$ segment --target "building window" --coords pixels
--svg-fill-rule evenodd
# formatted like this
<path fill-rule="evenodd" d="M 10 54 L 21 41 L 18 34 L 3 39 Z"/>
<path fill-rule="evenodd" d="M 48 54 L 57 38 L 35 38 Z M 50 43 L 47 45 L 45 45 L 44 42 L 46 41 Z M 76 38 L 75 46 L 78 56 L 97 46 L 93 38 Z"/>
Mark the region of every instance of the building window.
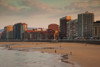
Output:
<path fill-rule="evenodd" d="M 97 27 L 95 27 L 95 35 L 97 35 Z"/>

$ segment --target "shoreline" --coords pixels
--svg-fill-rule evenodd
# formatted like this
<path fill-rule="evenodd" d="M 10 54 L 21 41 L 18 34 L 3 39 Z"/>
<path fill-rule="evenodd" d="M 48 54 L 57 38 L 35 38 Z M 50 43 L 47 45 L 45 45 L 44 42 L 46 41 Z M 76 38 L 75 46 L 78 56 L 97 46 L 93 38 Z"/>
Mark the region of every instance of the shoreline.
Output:
<path fill-rule="evenodd" d="M 60 57 L 62 58 L 58 59 L 56 60 L 58 60 L 65 63 L 72 65 L 72 67 L 80 67 L 79 64 L 74 63 L 74 61 L 71 61 L 71 60 L 68 55 L 69 54 L 61 55 L 60 53 Z M 20 48 L 14 49 L 6 47 L 3 48 L 6 48 L 8 50 L 15 50 L 25 52 L 30 52 L 30 51 L 30 49 L 18 49 Z M 43 53 L 47 53 L 49 52 L 44 52 L 40 51 L 39 52 Z M 48 54 L 52 54 L 59 55 L 55 53 L 50 53 Z M 31 51 L 32 52 L 38 52 L 36 51 Z M 47 49 L 48 49 L 48 48 L 47 47 Z"/>
<path fill-rule="evenodd" d="M 0 42 L 0 46 L 1 45 L 5 46 L 3 45 L 11 44 L 10 47 L 14 49 L 21 48 L 19 49 L 24 48 L 22 49 L 29 48 L 29 49 L 33 47 L 36 48 L 40 47 L 45 49 L 32 49 L 30 50 L 34 51 L 38 51 L 50 53 L 55 53 L 55 48 L 67 48 L 65 49 L 56 49 L 56 54 L 64 55 L 68 54 L 69 57 L 71 57 L 71 60 L 76 62 L 82 67 L 100 67 L 99 61 L 100 63 L 100 57 L 99 59 L 100 55 L 100 45 L 91 44 L 83 43 L 68 43 L 70 42 L 66 43 L 64 42 L 58 43 L 60 42 L 55 43 L 51 42 Z M 72 55 L 70 55 L 70 52 L 72 52 Z M 29 51 L 27 50 L 26 50 L 24 51 Z M 48 48 L 46 49 L 44 48 Z"/>

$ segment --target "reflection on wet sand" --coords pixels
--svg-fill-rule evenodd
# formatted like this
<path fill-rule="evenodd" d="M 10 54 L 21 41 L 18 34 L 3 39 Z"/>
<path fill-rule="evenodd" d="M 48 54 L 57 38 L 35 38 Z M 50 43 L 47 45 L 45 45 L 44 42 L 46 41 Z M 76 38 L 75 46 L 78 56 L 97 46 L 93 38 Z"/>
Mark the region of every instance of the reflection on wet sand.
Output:
<path fill-rule="evenodd" d="M 26 52 L 35 51 L 33 52 L 38 51 L 42 53 L 47 53 L 61 55 L 67 55 L 68 53 L 68 59 L 66 60 L 67 59 L 62 59 L 59 61 L 63 60 L 61 61 L 72 64 L 73 62 L 74 61 L 75 61 L 74 63 L 76 63 L 77 62 L 80 66 L 85 67 L 100 67 L 100 45 L 93 44 L 81 43 L 76 43 L 62 42 L 55 42 L 57 43 L 51 42 L 0 42 L 0 46 L 5 47 L 7 46 L 5 45 L 10 45 L 10 49 L 11 48 L 10 51 L 12 51 L 11 49 L 16 50 L 14 51 L 18 50 L 17 51 L 19 50 L 19 52 L 23 52 L 22 51 Z M 70 59 L 71 61 L 68 60 Z"/>
<path fill-rule="evenodd" d="M 7 50 L 3 48 L 0 48 L 0 67 L 72 67 L 73 65 L 69 63 L 65 63 L 60 61 L 63 60 L 64 62 L 64 58 L 65 58 L 68 56 L 64 57 L 66 56 L 61 57 L 61 55 L 59 55 L 48 53 L 37 52 L 29 51 L 28 52 L 24 51 L 11 50 Z M 74 66 L 76 67 L 75 64 Z"/>

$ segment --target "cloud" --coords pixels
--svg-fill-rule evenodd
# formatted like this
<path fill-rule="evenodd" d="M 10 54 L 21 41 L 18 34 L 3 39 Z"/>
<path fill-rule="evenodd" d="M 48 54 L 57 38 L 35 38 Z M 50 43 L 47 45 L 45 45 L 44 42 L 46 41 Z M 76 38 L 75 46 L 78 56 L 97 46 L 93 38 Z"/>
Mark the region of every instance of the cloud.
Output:
<path fill-rule="evenodd" d="M 99 10 L 100 12 L 100 4 L 99 6 L 100 2 L 99 0 L 83 0 L 85 1 L 81 0 L 71 0 L 68 6 L 67 3 L 65 7 L 55 7 L 45 3 L 40 0 L 0 0 L 0 10 L 1 8 L 0 13 L 0 15 L 13 15 L 18 16 L 16 15 L 21 16 L 27 17 L 26 16 L 38 15 L 43 14 L 41 15 L 47 14 L 48 16 L 48 18 L 57 18 L 68 15 L 73 15 L 87 11 L 94 12 L 97 14 L 95 15 L 100 15 Z M 60 0 L 58 1 L 60 2 Z M 66 0 L 65 2 L 67 2 Z M 62 4 L 58 4 L 60 5 Z"/>
<path fill-rule="evenodd" d="M 75 17 L 73 18 L 77 18 L 77 14 L 82 13 L 86 11 L 93 12 L 94 13 L 96 18 L 100 17 L 100 0 L 86 0 L 82 1 L 84 0 L 80 0 L 76 2 L 76 1 L 71 2 L 70 4 L 65 6 L 64 8 L 60 8 L 62 11 L 63 12 L 54 16 L 49 17 L 52 18 L 53 18 L 65 16 L 72 16 L 72 18 Z"/>
<path fill-rule="evenodd" d="M 10 14 L 11 14 L 14 15 L 12 14 L 22 15 L 26 15 L 39 14 L 52 13 L 59 13 L 62 11 L 60 10 L 59 9 L 55 7 L 51 7 L 51 6 L 42 2 L 38 0 L 0 0 L 0 6 L 2 7 L 0 7 L 3 11 L 4 10 L 5 13 L 8 14 L 8 12 L 5 11 L 9 11 L 9 15 Z"/>
<path fill-rule="evenodd" d="M 68 6 L 64 7 L 63 11 L 64 10 L 67 11 L 68 16 L 70 14 L 71 15 L 75 15 L 76 13 L 76 15 L 80 13 L 82 13 L 86 11 L 87 11 L 91 12 L 95 14 L 95 18 L 96 20 L 99 16 L 100 19 L 100 0 L 84 0 L 86 1 L 73 2 Z"/>
<path fill-rule="evenodd" d="M 31 7 L 35 6 L 35 8 L 42 10 L 45 12 L 46 11 L 52 13 L 57 13 L 55 12 L 59 13 L 61 11 L 55 7 L 52 7 L 49 5 L 37 0 L 34 0 L 34 3 L 33 0 L 24 0 L 28 2 L 28 5 L 32 6 Z"/>
<path fill-rule="evenodd" d="M 71 3 L 70 5 L 65 7 L 66 10 L 69 6 L 69 9 L 72 9 L 81 10 L 79 11 L 84 10 L 90 10 L 98 8 L 100 8 L 100 0 L 90 0 L 88 1 L 76 2 Z"/>
<path fill-rule="evenodd" d="M 93 0 L 91 1 L 90 2 L 91 6 L 89 7 L 95 9 L 97 8 L 100 8 L 100 0 Z"/>
<path fill-rule="evenodd" d="M 17 10 L 19 9 L 7 3 L 8 2 L 11 0 L 6 1 L 8 0 L 0 0 L 0 6 L 2 6 L 4 8 L 12 10 Z"/>

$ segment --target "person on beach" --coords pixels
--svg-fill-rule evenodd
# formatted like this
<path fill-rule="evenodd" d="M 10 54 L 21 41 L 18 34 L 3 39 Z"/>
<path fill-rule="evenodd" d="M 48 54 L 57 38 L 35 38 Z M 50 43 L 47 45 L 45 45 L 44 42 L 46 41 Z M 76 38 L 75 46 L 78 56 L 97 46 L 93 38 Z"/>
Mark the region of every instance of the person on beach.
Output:
<path fill-rule="evenodd" d="M 70 50 L 70 55 L 72 55 L 72 52 Z"/>
<path fill-rule="evenodd" d="M 55 52 L 56 54 L 56 49 Z"/>

